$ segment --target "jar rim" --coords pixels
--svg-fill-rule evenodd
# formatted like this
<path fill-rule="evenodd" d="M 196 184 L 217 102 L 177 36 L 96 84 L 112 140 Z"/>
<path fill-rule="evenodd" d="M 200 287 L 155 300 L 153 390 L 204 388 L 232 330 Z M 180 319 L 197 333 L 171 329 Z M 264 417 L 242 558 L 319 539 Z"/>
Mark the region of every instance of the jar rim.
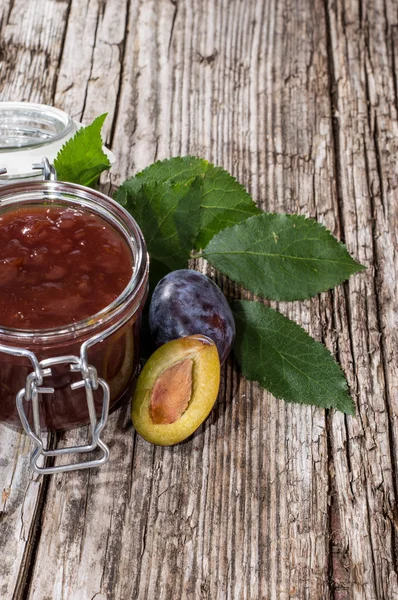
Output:
<path fill-rule="evenodd" d="M 34 343 L 51 343 L 84 335 L 91 336 L 99 330 L 103 330 L 114 320 L 121 319 L 125 316 L 126 306 L 130 307 L 129 314 L 134 314 L 146 292 L 149 264 L 149 259 L 144 238 L 139 226 L 127 210 L 108 196 L 96 190 L 78 184 L 55 181 L 29 181 L 0 186 L 0 208 L 26 200 L 31 204 L 40 204 L 37 196 L 41 195 L 41 201 L 57 200 L 76 204 L 101 216 L 107 218 L 124 238 L 133 254 L 133 270 L 131 278 L 124 289 L 114 301 L 95 314 L 75 323 L 63 325 L 55 328 L 41 329 L 25 329 L 9 328 L 0 326 L 0 336 L 10 342 L 16 340 Z"/>
<path fill-rule="evenodd" d="M 73 131 L 74 125 L 72 118 L 65 112 L 54 107 L 43 104 L 27 102 L 0 102 L 0 153 L 17 152 L 41 147 L 58 141 L 66 137 Z M 10 132 L 14 131 L 14 138 L 18 139 L 18 143 L 7 143 L 2 138 L 2 132 L 8 125 Z M 29 129 L 29 121 L 36 122 L 38 128 L 34 131 Z"/>

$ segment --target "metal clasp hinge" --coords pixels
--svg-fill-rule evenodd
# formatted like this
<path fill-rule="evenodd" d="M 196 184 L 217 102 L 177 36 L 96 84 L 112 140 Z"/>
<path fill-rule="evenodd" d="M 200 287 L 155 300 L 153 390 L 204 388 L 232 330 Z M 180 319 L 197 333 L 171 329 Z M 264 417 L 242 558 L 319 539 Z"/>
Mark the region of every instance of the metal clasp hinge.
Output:
<path fill-rule="evenodd" d="M 32 164 L 32 170 L 41 170 L 43 174 L 43 179 L 46 181 L 57 181 L 57 174 L 55 169 L 53 165 L 49 161 L 47 157 L 44 157 L 40 163 L 36 163 Z"/>
<path fill-rule="evenodd" d="M 11 347 L 0 343 L 0 353 L 28 359 L 34 370 L 27 376 L 25 387 L 20 390 L 16 397 L 16 404 L 23 428 L 35 444 L 35 448 L 30 459 L 31 468 L 38 474 L 51 474 L 100 466 L 108 461 L 110 453 L 106 444 L 101 440 L 100 435 L 107 421 L 109 412 L 110 398 L 109 386 L 104 379 L 98 377 L 95 367 L 91 366 L 88 361 L 88 352 L 89 348 L 101 342 L 125 324 L 127 320 L 120 322 L 115 322 L 109 328 L 98 333 L 84 342 L 80 349 L 80 357 L 71 355 L 50 358 L 39 361 L 35 353 L 25 348 Z M 84 387 L 90 420 L 91 444 L 48 450 L 43 443 L 40 421 L 40 394 L 54 394 L 54 388 L 43 386 L 45 377 L 51 376 L 51 366 L 68 363 L 72 372 L 80 372 L 82 379 L 71 384 L 71 389 L 75 390 Z M 40 467 L 37 460 L 41 457 L 53 457 L 95 451 L 98 447 L 103 453 L 99 458 L 81 462 L 49 467 Z M 101 416 L 97 419 L 94 403 L 93 392 L 101 388 L 103 393 Z M 32 402 L 33 422 L 33 430 L 27 418 L 23 405 L 23 401 Z"/>
<path fill-rule="evenodd" d="M 57 181 L 57 174 L 55 168 L 49 161 L 47 157 L 44 157 L 40 163 L 36 163 L 32 164 L 32 170 L 41 170 L 43 175 L 43 181 Z M 7 169 L 0 167 L 0 175 L 4 175 L 7 174 Z"/>
<path fill-rule="evenodd" d="M 51 474 L 100 466 L 109 460 L 109 447 L 100 439 L 100 434 L 104 427 L 108 418 L 110 393 L 106 381 L 98 377 L 96 369 L 90 365 L 84 364 L 81 359 L 75 356 L 62 356 L 43 360 L 34 364 L 34 371 L 28 375 L 25 387 L 20 390 L 16 398 L 17 409 L 24 429 L 32 440 L 36 447 L 31 455 L 30 462 L 31 468 L 38 474 Z M 69 364 L 71 372 L 81 372 L 82 380 L 71 384 L 71 389 L 75 390 L 84 387 L 85 391 L 90 421 L 91 443 L 84 445 L 49 450 L 44 447 L 40 422 L 40 394 L 54 394 L 54 389 L 50 387 L 43 387 L 43 379 L 51 374 L 51 365 Z M 48 457 L 67 456 L 77 453 L 92 452 L 98 448 L 102 451 L 102 456 L 96 459 L 63 465 L 48 467 L 42 467 L 37 464 L 40 457 Z M 101 418 L 97 420 L 94 403 L 93 392 L 101 387 L 103 395 Z M 23 405 L 24 401 L 32 401 L 33 423 L 33 430 L 27 418 Z"/>

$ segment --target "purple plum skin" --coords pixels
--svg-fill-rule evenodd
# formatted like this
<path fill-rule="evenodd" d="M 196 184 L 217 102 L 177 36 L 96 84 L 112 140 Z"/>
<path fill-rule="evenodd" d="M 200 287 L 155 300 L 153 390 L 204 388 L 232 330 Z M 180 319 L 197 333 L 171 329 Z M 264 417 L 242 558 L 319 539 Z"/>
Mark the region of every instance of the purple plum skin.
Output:
<path fill-rule="evenodd" d="M 233 316 L 227 300 L 218 286 L 206 276 L 196 271 L 185 269 L 170 272 L 157 284 L 152 297 L 149 312 L 149 325 L 152 338 L 157 348 L 171 340 L 197 334 L 203 334 L 211 338 L 216 344 L 219 354 L 221 364 L 224 363 L 230 352 L 235 336 L 235 325 Z"/>

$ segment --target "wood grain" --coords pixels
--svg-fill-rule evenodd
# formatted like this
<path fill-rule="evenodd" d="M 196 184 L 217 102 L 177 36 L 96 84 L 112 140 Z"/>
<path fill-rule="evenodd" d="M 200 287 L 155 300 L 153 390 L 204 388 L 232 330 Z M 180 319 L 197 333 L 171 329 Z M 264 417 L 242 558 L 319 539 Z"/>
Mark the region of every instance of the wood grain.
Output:
<path fill-rule="evenodd" d="M 27 2 L 7 0 L 0 5 L 0 78 L 1 101 L 28 101 L 53 103 L 53 86 L 62 52 L 63 39 L 67 23 L 68 4 L 54 0 Z M 23 592 L 38 532 L 38 525 L 49 481 L 38 478 L 30 472 L 28 460 L 31 449 L 28 439 L 19 432 L 15 432 L 0 424 L 0 536 L 1 559 L 0 564 L 0 598 L 20 597 Z"/>
<path fill-rule="evenodd" d="M 70 473 L 38 481 L 28 473 L 28 444 L 23 435 L 0 428 L 0 491 L 4 489 L 0 515 L 0 594 L 2 598 L 61 599 L 241 599 L 388 600 L 398 598 L 397 477 L 397 224 L 397 107 L 398 14 L 396 1 L 306 0 L 202 0 L 99 0 L 62 2 L 13 0 L 0 6 L 2 99 L 52 102 L 85 122 L 108 110 L 106 136 L 117 158 L 111 179 L 114 184 L 159 158 L 185 153 L 203 156 L 230 170 L 248 188 L 263 209 L 307 214 L 326 224 L 369 269 L 348 283 L 307 303 L 279 304 L 279 308 L 332 350 L 346 372 L 357 407 L 357 417 L 282 402 L 240 377 L 232 358 L 225 366 L 219 400 L 211 416 L 191 440 L 173 448 L 154 448 L 133 434 L 127 407 L 111 416 L 105 437 L 112 451 L 110 463 L 98 471 Z M 196 267 L 211 273 L 230 298 L 242 296 L 242 291 L 200 263 Z M 82 441 L 85 429 L 63 435 L 58 443 Z"/>

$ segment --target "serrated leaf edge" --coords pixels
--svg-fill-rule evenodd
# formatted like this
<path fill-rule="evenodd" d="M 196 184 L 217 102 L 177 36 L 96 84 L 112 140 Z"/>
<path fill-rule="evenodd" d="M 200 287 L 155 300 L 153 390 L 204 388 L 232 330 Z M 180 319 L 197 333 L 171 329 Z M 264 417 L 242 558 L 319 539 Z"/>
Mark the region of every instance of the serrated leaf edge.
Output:
<path fill-rule="evenodd" d="M 62 145 L 57 154 L 54 160 L 54 166 L 57 171 L 56 162 L 60 160 L 60 156 L 64 150 L 75 141 L 83 134 L 85 130 L 92 126 L 98 121 L 102 120 L 100 128 L 100 132 L 102 144 L 104 143 L 102 138 L 101 131 L 104 123 L 109 113 L 104 113 L 94 119 L 89 125 L 80 127 L 71 138 L 70 138 Z M 111 169 L 111 164 L 108 157 L 103 150 L 101 145 L 102 158 L 105 159 L 104 162 L 107 165 L 105 170 Z"/>
<path fill-rule="evenodd" d="M 207 161 L 208 160 L 190 155 L 185 156 L 178 156 L 164 159 L 160 159 L 153 163 L 149 165 L 140 171 L 125 180 L 118 189 L 117 192 L 122 187 L 130 182 L 136 178 L 142 178 L 146 172 L 156 166 L 166 163 L 174 159 L 183 159 L 203 161 L 207 166 L 212 164 Z M 154 179 L 153 182 L 156 183 L 161 183 L 169 181 L 174 178 L 169 178 L 161 180 Z"/>
<path fill-rule="evenodd" d="M 256 379 L 246 375 L 243 370 L 242 363 L 238 354 L 235 348 L 236 340 L 233 347 L 234 354 L 244 376 L 249 381 L 253 381 L 259 384 L 264 389 L 270 393 L 276 398 L 286 402 L 309 406 L 314 406 L 320 409 L 335 409 L 348 415 L 355 416 L 356 412 L 355 408 L 355 404 L 349 390 L 349 388 L 345 374 L 340 364 L 326 346 L 326 345 L 312 337 L 304 328 L 295 321 L 287 317 L 278 311 L 271 307 L 266 306 L 254 301 L 244 300 L 237 300 L 231 303 L 231 308 L 235 317 L 236 312 L 234 310 L 235 306 L 239 307 L 243 304 L 253 304 L 263 306 L 263 308 L 277 313 L 282 319 L 290 322 L 298 329 L 306 334 L 306 336 L 316 344 L 321 345 L 329 354 L 334 363 L 338 368 L 343 378 L 343 382 L 342 391 L 346 393 L 347 397 L 352 407 L 352 412 L 343 411 L 339 408 L 331 404 L 327 407 L 314 404 L 307 404 L 304 402 L 287 399 L 282 396 L 271 391 Z"/>
<path fill-rule="evenodd" d="M 129 182 L 137 178 L 143 177 L 147 172 L 155 166 L 159 166 L 174 159 L 183 159 L 199 161 L 203 162 L 207 166 L 202 175 L 196 175 L 195 177 L 205 176 L 207 169 L 212 168 L 224 172 L 230 177 L 232 181 L 238 185 L 245 194 L 252 202 L 258 208 L 256 203 L 244 185 L 239 182 L 238 179 L 223 167 L 210 162 L 206 159 L 190 155 L 185 156 L 178 156 L 159 160 L 143 169 L 125 180 L 118 189 L 116 195 L 123 186 L 128 187 Z M 163 183 L 172 181 L 179 175 L 176 174 L 172 177 L 165 179 L 153 179 L 153 183 Z"/>
<path fill-rule="evenodd" d="M 345 250 L 353 262 L 358 268 L 346 277 L 340 280 L 333 286 L 319 289 L 315 294 L 302 296 L 281 296 L 277 295 L 269 297 L 254 289 L 248 290 L 262 298 L 280 302 L 286 302 L 306 300 L 317 296 L 321 293 L 328 291 L 345 282 L 353 275 L 362 272 L 368 268 L 352 258 L 352 257 L 344 243 L 339 240 L 321 223 L 310 217 L 304 215 L 283 213 L 273 213 L 264 211 L 230 227 L 226 227 L 221 231 L 213 236 L 207 247 L 203 251 L 200 255 L 194 257 L 197 258 L 205 258 L 211 264 L 213 264 L 209 255 L 206 254 L 206 249 L 217 237 L 222 235 L 227 230 L 240 227 L 248 222 L 261 217 L 265 215 L 278 217 L 283 216 L 303 221 L 310 221 L 314 223 L 322 229 L 341 247 Z M 222 271 L 219 267 L 214 267 L 245 289 L 247 289 L 239 278 L 233 279 Z"/>

